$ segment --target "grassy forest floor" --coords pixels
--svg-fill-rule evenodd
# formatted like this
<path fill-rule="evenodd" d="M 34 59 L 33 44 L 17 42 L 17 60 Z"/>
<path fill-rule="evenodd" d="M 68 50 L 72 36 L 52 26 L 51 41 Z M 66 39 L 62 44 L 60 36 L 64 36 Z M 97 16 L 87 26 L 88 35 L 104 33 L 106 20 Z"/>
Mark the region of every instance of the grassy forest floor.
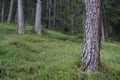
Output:
<path fill-rule="evenodd" d="M 47 30 L 43 30 L 43 35 L 41 36 L 35 34 L 31 31 L 32 27 L 28 25 L 26 25 L 26 34 L 24 35 L 17 34 L 17 27 L 15 24 L 11 24 L 3 23 L 5 24 L 0 24 L 0 80 L 119 80 L 120 78 L 120 42 L 112 41 L 113 42 L 108 41 L 104 43 L 102 43 L 101 50 L 101 65 L 99 71 L 92 73 L 87 74 L 82 71 L 82 66 L 80 56 L 82 52 L 83 44 L 83 37 L 81 36 L 73 36 L 67 35 L 52 31 Z"/>

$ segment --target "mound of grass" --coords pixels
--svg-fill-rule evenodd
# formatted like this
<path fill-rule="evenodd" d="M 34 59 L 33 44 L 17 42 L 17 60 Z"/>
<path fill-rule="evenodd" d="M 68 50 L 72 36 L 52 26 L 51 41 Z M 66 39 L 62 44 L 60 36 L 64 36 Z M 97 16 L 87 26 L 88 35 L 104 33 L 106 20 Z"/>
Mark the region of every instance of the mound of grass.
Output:
<path fill-rule="evenodd" d="M 120 62 L 119 58 L 120 58 L 119 50 L 120 48 L 120 44 L 116 43 L 113 43 L 109 42 L 103 43 L 101 53 L 101 65 L 99 71 L 92 73 L 86 74 L 86 73 L 82 71 L 82 65 L 80 57 L 82 52 L 83 40 L 83 38 L 79 36 L 75 36 L 67 35 L 44 29 L 43 32 L 43 36 L 40 36 L 35 34 L 31 32 L 32 28 L 33 27 L 28 25 L 26 26 L 27 32 L 25 35 L 21 35 L 17 34 L 17 29 L 15 24 L 11 24 L 3 23 L 5 24 L 0 24 L 0 79 L 3 80 L 119 80 L 120 78 Z"/>

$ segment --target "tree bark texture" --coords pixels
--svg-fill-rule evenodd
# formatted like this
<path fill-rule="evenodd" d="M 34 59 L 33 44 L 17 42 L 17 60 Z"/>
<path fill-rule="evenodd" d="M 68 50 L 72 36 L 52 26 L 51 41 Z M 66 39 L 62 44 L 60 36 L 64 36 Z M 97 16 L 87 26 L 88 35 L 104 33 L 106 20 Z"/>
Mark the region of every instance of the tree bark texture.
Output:
<path fill-rule="evenodd" d="M 23 1 L 22 0 L 18 0 L 18 33 L 20 34 L 24 34 L 25 32 L 24 25 L 24 21 L 23 8 Z"/>
<path fill-rule="evenodd" d="M 85 0 L 86 10 L 86 15 L 85 30 L 84 47 L 82 56 L 82 60 L 85 65 L 85 71 L 88 72 L 94 71 L 97 70 L 100 62 L 100 0 Z"/>
<path fill-rule="evenodd" d="M 34 30 L 35 30 L 36 33 L 41 35 L 42 34 L 41 31 L 42 31 L 41 28 L 42 28 L 41 21 L 41 10 L 42 12 L 41 8 L 42 10 L 41 6 L 42 8 L 42 4 L 41 0 L 37 0 L 36 13 L 35 26 Z"/>
<path fill-rule="evenodd" d="M 10 4 L 9 15 L 8 13 L 8 18 L 7 22 L 9 22 L 9 24 L 12 20 L 13 7 L 14 1 L 15 0 L 11 0 Z"/>

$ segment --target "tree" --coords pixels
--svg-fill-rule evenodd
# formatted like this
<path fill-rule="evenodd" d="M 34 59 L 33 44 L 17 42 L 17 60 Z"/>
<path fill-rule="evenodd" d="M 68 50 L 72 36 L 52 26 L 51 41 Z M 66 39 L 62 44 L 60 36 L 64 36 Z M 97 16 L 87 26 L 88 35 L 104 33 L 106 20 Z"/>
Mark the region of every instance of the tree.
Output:
<path fill-rule="evenodd" d="M 2 2 L 2 6 L 1 15 L 1 21 L 3 24 L 4 20 L 4 13 L 5 9 L 4 11 L 5 7 L 5 2 Z"/>
<path fill-rule="evenodd" d="M 52 28 L 51 27 L 51 9 L 52 1 L 51 0 L 47 0 L 48 9 L 47 7 L 48 11 L 48 29 Z"/>
<path fill-rule="evenodd" d="M 37 0 L 36 13 L 35 26 L 34 30 L 35 30 L 36 33 L 41 35 L 42 34 L 41 29 L 42 28 L 41 21 L 41 11 L 42 7 L 41 9 L 42 5 L 42 1 L 41 0 Z"/>
<path fill-rule="evenodd" d="M 100 62 L 100 0 L 85 0 L 86 12 L 86 17 L 85 30 L 84 45 L 83 53 L 82 56 L 82 60 L 85 65 L 85 71 L 88 72 L 94 71 L 98 69 Z"/>
<path fill-rule="evenodd" d="M 55 28 L 56 22 L 56 6 L 57 0 L 54 0 L 54 17 L 53 24 Z"/>
<path fill-rule="evenodd" d="M 25 32 L 24 25 L 24 21 L 23 8 L 23 0 L 18 0 L 18 33 L 20 34 L 24 34 Z"/>
<path fill-rule="evenodd" d="M 9 22 L 10 23 L 12 18 L 13 8 L 13 6 L 14 0 L 11 0 L 10 4 L 9 15 L 8 13 L 8 18 L 7 22 Z"/>

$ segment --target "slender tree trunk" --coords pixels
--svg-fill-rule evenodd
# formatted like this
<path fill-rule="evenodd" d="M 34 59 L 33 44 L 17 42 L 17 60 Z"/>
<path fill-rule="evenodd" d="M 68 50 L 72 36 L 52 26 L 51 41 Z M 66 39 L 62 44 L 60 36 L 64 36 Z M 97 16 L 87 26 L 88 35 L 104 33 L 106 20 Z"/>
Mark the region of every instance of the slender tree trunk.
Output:
<path fill-rule="evenodd" d="M 105 35 L 105 39 L 109 38 L 108 37 L 108 25 L 106 16 L 107 16 L 105 12 L 103 12 L 104 17 L 103 15 L 104 20 L 103 18 L 104 22 L 103 25 L 104 23 Z"/>
<path fill-rule="evenodd" d="M 4 20 L 4 13 L 5 3 L 3 1 L 2 6 L 1 17 L 1 21 L 3 24 Z"/>
<path fill-rule="evenodd" d="M 14 22 L 17 23 L 18 21 L 18 10 L 16 10 Z"/>
<path fill-rule="evenodd" d="M 103 24 L 103 21 L 101 21 L 101 25 L 102 31 L 102 40 L 104 43 L 106 39 L 105 38 L 105 28 Z"/>
<path fill-rule="evenodd" d="M 23 8 L 23 0 L 18 0 L 18 33 L 20 34 L 24 34 L 25 32 L 24 25 L 24 21 Z"/>
<path fill-rule="evenodd" d="M 71 18 L 71 34 L 74 34 L 74 16 L 72 13 Z M 71 12 L 73 13 L 74 11 L 73 6 L 72 8 L 70 4 Z"/>
<path fill-rule="evenodd" d="M 1 14 L 2 10 L 1 12 L 2 7 L 2 3 L 0 1 L 0 21 L 1 19 Z"/>
<path fill-rule="evenodd" d="M 32 22 L 36 22 L 34 21 L 35 19 L 35 14 L 34 16 L 35 12 L 35 8 L 32 8 L 32 11 L 30 21 L 31 24 L 35 24 Z"/>
<path fill-rule="evenodd" d="M 49 0 L 46 0 L 46 10 L 47 22 L 46 21 L 47 25 L 47 29 L 48 28 L 48 24 L 49 20 L 48 21 L 49 13 Z"/>
<path fill-rule="evenodd" d="M 85 71 L 88 72 L 94 71 L 98 69 L 100 61 L 100 0 L 87 0 L 85 1 L 86 9 L 86 17 L 85 32 L 85 38 L 84 47 L 83 51 L 82 60 L 85 65 Z"/>
<path fill-rule="evenodd" d="M 48 29 L 52 28 L 51 27 L 51 6 L 52 2 L 53 1 L 49 0 L 49 4 L 48 11 Z"/>
<path fill-rule="evenodd" d="M 106 40 L 108 37 L 108 29 L 107 20 L 105 20 L 105 34 Z"/>
<path fill-rule="evenodd" d="M 61 6 L 62 4 L 62 0 L 59 0 L 60 4 Z"/>
<path fill-rule="evenodd" d="M 114 35 L 113 31 L 113 28 L 110 24 L 110 35 L 111 37 L 113 33 Z"/>
<path fill-rule="evenodd" d="M 71 34 L 74 34 L 74 20 L 72 16 L 71 21 Z"/>
<path fill-rule="evenodd" d="M 53 24 L 55 29 L 56 23 L 56 0 L 54 0 L 54 19 Z"/>
<path fill-rule="evenodd" d="M 10 5 L 9 13 L 7 22 L 10 23 L 12 20 L 12 16 L 13 10 L 14 0 L 11 0 Z"/>
<path fill-rule="evenodd" d="M 27 19 L 27 23 L 30 24 L 30 20 L 32 12 L 32 10 L 29 6 L 28 8 Z"/>
<path fill-rule="evenodd" d="M 42 28 L 41 21 L 41 13 L 42 9 L 41 11 L 42 7 L 41 9 L 42 5 L 42 1 L 41 0 L 37 0 L 36 13 L 35 25 L 35 29 L 34 29 L 36 33 L 41 35 L 42 34 L 41 29 Z"/>

